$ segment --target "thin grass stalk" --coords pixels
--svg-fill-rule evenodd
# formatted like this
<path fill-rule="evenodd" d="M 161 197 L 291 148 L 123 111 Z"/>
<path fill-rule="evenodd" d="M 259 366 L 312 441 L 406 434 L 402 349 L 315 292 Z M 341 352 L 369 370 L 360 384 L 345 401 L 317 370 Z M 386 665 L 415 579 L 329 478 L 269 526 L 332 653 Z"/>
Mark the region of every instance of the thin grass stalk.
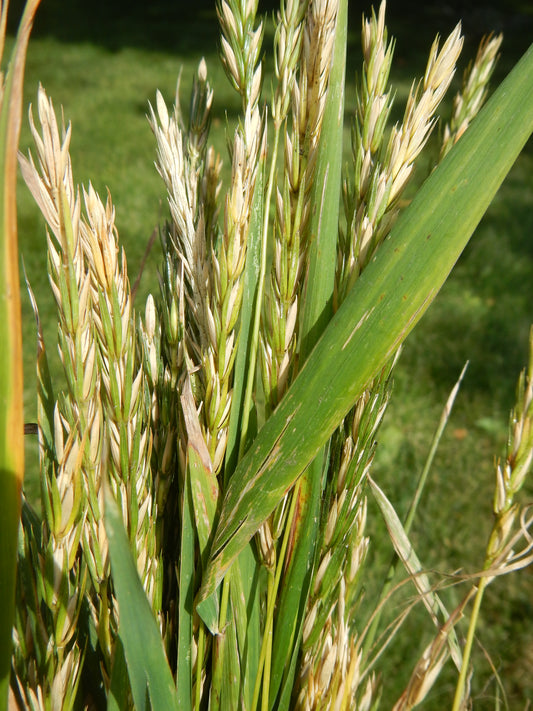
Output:
<path fill-rule="evenodd" d="M 415 666 L 406 688 L 394 706 L 393 711 L 407 711 L 421 704 L 433 686 L 440 674 L 449 654 L 448 639 L 458 621 L 462 616 L 464 609 L 472 596 L 471 590 L 449 616 L 432 641 L 429 643 Z"/>
<path fill-rule="evenodd" d="M 431 443 L 429 452 L 420 475 L 415 492 L 404 523 L 405 534 L 409 535 L 416 513 L 421 496 L 425 488 L 430 471 L 442 436 L 450 416 L 457 395 L 466 371 L 468 362 L 463 369 L 447 400 Z M 394 555 L 392 559 L 376 604 L 376 609 L 383 609 L 380 604 L 387 596 L 391 588 L 396 568 L 397 555 Z M 373 618 L 372 622 L 365 636 L 363 647 L 363 655 L 366 657 L 375 640 L 382 613 L 378 612 Z"/>
<path fill-rule="evenodd" d="M 515 568 L 513 552 L 516 540 L 509 546 L 512 531 L 519 509 L 515 497 L 523 486 L 530 472 L 533 459 L 533 327 L 529 339 L 529 357 L 527 369 L 521 373 L 517 387 L 516 405 L 510 416 L 509 431 L 505 461 L 496 466 L 496 487 L 493 505 L 494 521 L 487 545 L 484 564 L 485 574 L 480 577 L 470 618 L 463 656 L 463 661 L 456 687 L 452 711 L 459 711 L 465 704 L 467 677 L 469 673 L 472 648 L 484 593 L 487 586 L 493 578 L 495 568 L 500 575 Z M 527 542 L 526 550 L 517 561 L 518 567 L 526 565 L 532 557 L 526 554 L 533 547 L 530 533 L 531 517 L 527 522 L 521 521 L 520 537 L 523 535 Z"/>

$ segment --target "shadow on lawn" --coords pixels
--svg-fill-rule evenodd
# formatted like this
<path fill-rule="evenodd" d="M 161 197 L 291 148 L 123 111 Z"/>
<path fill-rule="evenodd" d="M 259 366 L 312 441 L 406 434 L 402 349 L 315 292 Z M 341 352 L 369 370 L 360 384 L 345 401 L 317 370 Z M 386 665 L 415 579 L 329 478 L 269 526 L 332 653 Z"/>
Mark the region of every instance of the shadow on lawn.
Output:
<path fill-rule="evenodd" d="M 113 0 L 93 0 L 89 3 L 79 0 L 45 0 L 38 11 L 33 36 L 53 36 L 61 41 L 94 43 L 115 51 L 125 46 L 182 53 L 214 50 L 218 42 L 218 26 L 215 9 L 217 0 Z M 423 6 L 416 0 L 396 0 L 388 3 L 387 14 L 389 31 L 397 38 L 397 49 L 412 69 L 413 56 L 420 54 L 424 62 L 429 47 L 438 29 L 444 36 L 461 19 L 468 49 L 474 51 L 483 35 L 492 31 L 504 33 L 511 41 L 507 42 L 506 52 L 511 66 L 530 44 L 533 27 L 533 10 L 517 0 L 455 0 L 427 2 Z M 359 34 L 361 12 L 369 13 L 372 6 L 378 9 L 379 1 L 362 3 L 349 0 L 350 26 Z M 10 19 L 11 26 L 16 28 L 24 0 L 12 0 Z M 279 0 L 259 0 L 259 13 L 272 14 L 279 6 Z"/>

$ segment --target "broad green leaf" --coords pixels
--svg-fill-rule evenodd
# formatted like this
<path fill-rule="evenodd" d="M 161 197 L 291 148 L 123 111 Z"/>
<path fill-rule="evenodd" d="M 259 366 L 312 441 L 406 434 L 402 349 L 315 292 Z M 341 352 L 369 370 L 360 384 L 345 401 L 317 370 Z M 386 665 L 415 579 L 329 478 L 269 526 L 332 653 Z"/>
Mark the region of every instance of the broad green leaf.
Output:
<path fill-rule="evenodd" d="M 347 0 L 343 0 L 339 5 L 336 28 L 334 54 L 327 91 L 326 105 L 320 137 L 316 172 L 311 198 L 313 209 L 310 219 L 310 243 L 309 266 L 302 317 L 300 359 L 305 360 L 332 317 L 340 201 L 342 148 L 343 140 L 347 18 Z M 320 520 L 320 509 L 324 468 L 327 458 L 322 448 L 301 478 L 296 495 L 299 499 L 289 560 L 284 563 L 287 567 L 281 591 L 274 635 L 272 667 L 270 686 L 270 708 L 273 708 L 282 684 L 292 690 L 295 670 L 295 655 L 298 650 L 312 577 Z M 286 697 L 286 703 L 290 702 L 290 692 Z"/>
<path fill-rule="evenodd" d="M 120 638 L 117 638 L 115 647 L 110 686 L 107 702 L 107 711 L 128 711 L 129 705 L 129 693 L 130 687 L 124 648 Z"/>
<path fill-rule="evenodd" d="M 157 624 L 138 575 L 120 513 L 109 486 L 106 485 L 104 522 L 109 544 L 109 550 L 114 587 L 120 610 L 119 634 L 124 650 L 132 694 L 137 711 L 142 711 L 150 708 L 154 711 L 170 711 L 178 708 L 176 691 Z"/>
<path fill-rule="evenodd" d="M 530 49 L 495 93 L 463 136 L 426 181 L 394 227 L 392 233 L 350 292 L 312 352 L 292 386 L 239 465 L 228 486 L 200 595 L 205 598 L 215 589 L 234 559 L 325 443 L 370 380 L 378 373 L 422 316 L 438 292 L 533 129 L 533 49 Z"/>
<path fill-rule="evenodd" d="M 0 520 L 2 524 L 2 534 L 0 538 L 0 599 L 2 603 L 0 613 L 0 711 L 7 708 L 11 664 L 12 634 L 15 606 L 17 540 L 21 507 L 21 492 L 24 475 L 22 344 L 16 203 L 17 155 L 21 123 L 24 73 L 26 52 L 34 16 L 40 0 L 29 0 L 24 10 L 7 73 L 0 78 L 2 84 L 0 118 L 0 374 L 0 483 L 2 494 L 0 501 Z M 3 54 L 7 16 L 7 3 L 2 3 L 0 22 L 0 61 Z"/>

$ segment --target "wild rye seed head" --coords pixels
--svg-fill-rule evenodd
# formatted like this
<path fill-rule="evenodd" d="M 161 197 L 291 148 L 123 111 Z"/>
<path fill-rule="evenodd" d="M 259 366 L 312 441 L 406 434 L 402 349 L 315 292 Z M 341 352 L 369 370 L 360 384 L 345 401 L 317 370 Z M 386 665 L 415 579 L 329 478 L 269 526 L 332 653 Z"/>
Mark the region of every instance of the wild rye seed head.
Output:
<path fill-rule="evenodd" d="M 498 52 L 504 36 L 500 34 L 496 36 L 489 35 L 481 41 L 474 63 L 470 63 L 464 74 L 462 88 L 455 96 L 451 121 L 444 127 L 441 155 L 446 155 L 467 128 L 472 120 L 479 111 L 485 100 L 488 92 L 488 85 L 499 56 Z"/>
<path fill-rule="evenodd" d="M 347 234 L 341 233 L 335 303 L 339 305 L 390 230 L 398 214 L 398 201 L 413 171 L 414 163 L 427 141 L 436 121 L 435 112 L 451 81 L 463 42 L 459 24 L 447 39 L 440 51 L 438 37 L 433 43 L 423 79 L 411 88 L 402 124 L 393 127 L 386 143 L 383 132 L 391 104 L 390 92 L 384 93 L 392 59 L 393 43 L 385 47 L 384 6 L 383 2 L 377 19 L 374 14 L 370 22 L 364 21 L 363 30 L 364 61 L 361 85 L 358 89 L 358 106 L 353 134 L 353 145 L 355 174 L 352 188 L 347 180 L 344 189 L 344 200 L 347 223 Z"/>

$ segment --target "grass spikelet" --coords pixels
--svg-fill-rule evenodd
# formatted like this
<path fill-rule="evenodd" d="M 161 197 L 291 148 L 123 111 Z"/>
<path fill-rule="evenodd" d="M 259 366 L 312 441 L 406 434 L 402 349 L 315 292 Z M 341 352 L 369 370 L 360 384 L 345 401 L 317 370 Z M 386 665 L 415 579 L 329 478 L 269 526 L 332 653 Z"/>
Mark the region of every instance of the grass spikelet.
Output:
<path fill-rule="evenodd" d="M 485 101 L 487 96 L 489 82 L 499 57 L 498 53 L 504 36 L 500 34 L 495 36 L 489 35 L 482 39 L 474 62 L 470 64 L 464 74 L 462 88 L 455 96 L 451 121 L 444 127 L 441 155 L 446 155 L 454 144 L 462 135 Z"/>
<path fill-rule="evenodd" d="M 337 306 L 344 299 L 346 294 L 390 230 L 398 214 L 397 203 L 413 171 L 414 163 L 427 141 L 436 121 L 435 113 L 452 79 L 463 42 L 458 24 L 439 51 L 438 37 L 432 45 L 423 80 L 411 87 L 402 124 L 393 127 L 386 143 L 383 132 L 391 103 L 390 92 L 385 92 L 393 50 L 393 43 L 386 44 L 386 32 L 384 25 L 384 2 L 377 19 L 374 15 L 370 23 L 364 22 L 362 38 L 365 58 L 361 85 L 358 91 L 358 107 L 353 134 L 354 165 L 356 169 L 353 187 L 345 183 L 344 203 L 347 222 L 347 235 L 342 237 L 338 269 L 339 273 L 336 297 Z"/>
<path fill-rule="evenodd" d="M 112 619 L 116 614 L 108 587 L 110 575 L 106 539 L 102 523 L 104 466 L 108 456 L 113 463 L 117 494 L 122 487 L 123 509 L 146 588 L 152 599 L 157 597 L 154 587 L 157 563 L 148 518 L 152 508 L 148 465 L 150 441 L 145 423 L 143 384 L 141 370 L 134 374 L 136 342 L 125 262 L 119 263 L 114 211 L 109 198 L 105 208 L 91 186 L 84 192 L 85 212 L 83 216 L 78 189 L 74 188 L 69 152 L 70 130 L 63 127 L 61 139 L 52 104 L 41 87 L 37 98 L 42 134 L 30 120 L 37 151 L 39 171 L 32 159 L 21 158 L 22 172 L 54 235 L 48 237 L 50 281 L 58 308 L 60 353 L 68 390 L 59 396 L 55 411 L 51 441 L 41 441 L 41 456 L 53 457 L 49 463 L 43 462 L 43 509 L 49 532 L 43 537 L 43 546 L 47 547 L 47 535 L 65 547 L 65 570 L 82 580 L 87 573 L 97 594 L 94 618 L 105 666 L 110 669 L 113 647 Z M 51 636 L 59 645 L 62 636 L 56 628 Z M 53 544 L 50 554 L 56 558 L 62 549 Z M 83 562 L 78 557 L 78 545 L 85 552 Z M 52 427 L 41 421 L 41 433 Z M 83 598 L 84 587 L 80 587 L 79 594 Z"/>

